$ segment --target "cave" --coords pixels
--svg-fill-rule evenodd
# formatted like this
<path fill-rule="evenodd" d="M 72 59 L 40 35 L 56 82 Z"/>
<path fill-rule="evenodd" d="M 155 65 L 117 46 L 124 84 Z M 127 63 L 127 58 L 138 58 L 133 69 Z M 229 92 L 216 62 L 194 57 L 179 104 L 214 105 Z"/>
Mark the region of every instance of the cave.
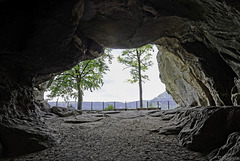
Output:
<path fill-rule="evenodd" d="M 80 61 L 97 58 L 102 54 L 105 48 L 136 48 L 149 43 L 157 45 L 159 52 L 157 57 L 161 79 L 166 85 L 167 90 L 181 107 L 212 107 L 210 108 L 197 108 L 191 115 L 193 125 L 205 118 L 210 118 L 209 113 L 217 112 L 213 117 L 217 117 L 221 124 L 226 124 L 227 119 L 234 118 L 223 129 L 217 132 L 223 133 L 223 137 L 226 141 L 228 135 L 234 132 L 239 132 L 240 128 L 238 124 L 239 119 L 240 91 L 240 2 L 236 0 L 148 0 L 70 0 L 54 0 L 50 1 L 40 0 L 34 1 L 0 0 L 0 121 L 0 156 L 15 156 L 41 150 L 53 146 L 56 141 L 51 131 L 44 123 L 41 118 L 41 112 L 44 108 L 45 104 L 40 101 L 34 91 L 40 87 L 42 83 L 52 78 L 53 74 L 59 73 L 71 68 Z M 194 150 L 198 150 L 194 145 L 201 132 L 194 130 L 190 133 L 185 126 L 179 135 L 182 145 Z M 215 144 L 210 147 L 209 151 L 220 146 L 222 144 Z M 203 134 L 205 139 L 205 144 L 209 138 Z M 202 131 L 209 129 L 209 127 L 203 127 Z M 215 134 L 213 130 L 209 135 Z M 24 144 L 27 148 L 21 148 Z M 224 142 L 221 137 L 220 143 Z M 189 144 L 190 135 L 192 139 Z M 213 125 L 217 123 L 212 121 Z"/>

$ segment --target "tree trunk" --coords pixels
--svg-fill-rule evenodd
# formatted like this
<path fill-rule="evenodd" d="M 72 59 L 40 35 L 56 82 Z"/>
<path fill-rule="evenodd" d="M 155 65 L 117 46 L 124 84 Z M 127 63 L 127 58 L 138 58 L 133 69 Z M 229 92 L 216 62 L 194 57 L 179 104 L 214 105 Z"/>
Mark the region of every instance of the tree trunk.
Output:
<path fill-rule="evenodd" d="M 138 63 L 138 69 L 139 83 L 139 92 L 140 104 L 140 108 L 143 108 L 143 102 L 142 95 L 143 93 L 142 88 L 142 84 L 141 71 L 141 67 L 140 54 L 138 50 L 136 48 Z"/>
<path fill-rule="evenodd" d="M 77 109 L 80 110 L 82 110 L 82 105 L 83 97 L 83 93 L 80 85 L 78 85 L 78 105 Z"/>

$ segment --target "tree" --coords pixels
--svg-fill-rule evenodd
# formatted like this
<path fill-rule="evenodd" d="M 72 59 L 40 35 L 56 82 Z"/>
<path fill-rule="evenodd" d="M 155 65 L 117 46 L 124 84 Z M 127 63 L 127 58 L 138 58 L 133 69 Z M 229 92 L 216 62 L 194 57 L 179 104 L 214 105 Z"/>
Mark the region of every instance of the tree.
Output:
<path fill-rule="evenodd" d="M 110 53 L 112 51 L 109 49 L 105 49 L 105 53 L 100 57 L 96 59 L 92 60 L 88 60 L 80 62 L 73 68 L 58 75 L 56 75 L 48 89 L 51 93 L 48 95 L 50 98 L 57 97 L 62 97 L 66 101 L 72 98 L 78 99 L 78 110 L 82 110 L 83 94 L 83 90 L 88 90 L 92 91 L 100 88 L 104 84 L 103 80 L 103 76 L 108 70 L 109 72 L 109 67 L 107 66 L 106 61 L 108 59 L 110 63 L 113 57 Z"/>
<path fill-rule="evenodd" d="M 148 76 L 142 73 L 145 72 L 149 69 L 149 67 L 153 65 L 153 62 L 150 60 L 152 55 L 151 56 L 151 51 L 154 51 L 152 45 L 149 45 L 149 44 L 142 47 L 138 48 L 124 50 L 121 55 L 122 56 L 118 56 L 118 61 L 128 67 L 124 68 L 124 69 L 129 68 L 131 68 L 130 71 L 131 79 L 128 79 L 128 82 L 133 83 L 139 82 L 139 90 L 140 108 L 144 107 L 143 106 L 143 102 L 142 95 L 143 94 L 142 83 L 144 83 L 145 80 L 149 80 Z"/>

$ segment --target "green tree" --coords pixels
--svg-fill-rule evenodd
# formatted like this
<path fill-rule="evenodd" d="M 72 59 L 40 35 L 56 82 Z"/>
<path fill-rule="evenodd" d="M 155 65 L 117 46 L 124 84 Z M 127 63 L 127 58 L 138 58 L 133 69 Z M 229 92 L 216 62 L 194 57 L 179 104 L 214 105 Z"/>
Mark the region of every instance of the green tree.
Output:
<path fill-rule="evenodd" d="M 138 81 L 139 86 L 139 90 L 140 108 L 144 107 L 143 106 L 143 100 L 142 96 L 143 92 L 142 85 L 145 81 L 145 80 L 149 80 L 148 76 L 145 74 L 142 73 L 146 72 L 149 68 L 149 67 L 153 65 L 153 63 L 151 60 L 152 54 L 151 56 L 151 51 L 154 51 L 152 45 L 149 45 L 149 44 L 142 47 L 138 48 L 124 50 L 121 55 L 122 56 L 118 56 L 118 61 L 126 66 L 127 67 L 123 69 L 130 68 L 130 71 L 131 79 L 128 79 L 128 82 L 133 83 L 137 83 Z"/>
<path fill-rule="evenodd" d="M 78 63 L 75 67 L 70 70 L 64 72 L 60 74 L 55 76 L 51 84 L 48 89 L 50 92 L 49 97 L 51 98 L 56 97 L 60 97 L 64 98 L 65 102 L 71 98 L 78 99 L 78 110 L 82 110 L 83 95 L 83 91 L 88 90 L 92 91 L 100 88 L 104 84 L 103 80 L 103 76 L 108 70 L 109 72 L 109 68 L 106 63 L 107 59 L 110 63 L 113 57 L 110 53 L 112 51 L 109 49 L 105 49 L 105 53 L 100 57 L 96 59 L 83 61 Z"/>

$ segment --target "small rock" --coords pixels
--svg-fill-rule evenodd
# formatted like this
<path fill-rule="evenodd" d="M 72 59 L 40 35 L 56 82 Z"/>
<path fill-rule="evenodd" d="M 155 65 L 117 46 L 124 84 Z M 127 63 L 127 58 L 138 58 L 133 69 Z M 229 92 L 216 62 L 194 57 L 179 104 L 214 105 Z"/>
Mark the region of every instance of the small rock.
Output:
<path fill-rule="evenodd" d="M 85 123 L 96 122 L 101 120 L 104 118 L 76 118 L 72 119 L 68 119 L 63 121 L 66 123 L 72 123 L 76 124 Z"/>
<path fill-rule="evenodd" d="M 163 116 L 163 113 L 161 112 L 156 112 L 149 115 L 152 117 L 159 117 Z"/>
<path fill-rule="evenodd" d="M 155 113 L 160 112 L 160 110 L 152 110 L 154 111 L 149 111 L 148 114 L 152 114 Z M 162 113 L 163 112 L 161 112 L 161 113 Z"/>
<path fill-rule="evenodd" d="M 173 114 L 169 114 L 167 115 L 163 115 L 162 120 L 164 121 L 168 121 L 172 119 L 175 115 Z"/>
<path fill-rule="evenodd" d="M 161 128 L 159 132 L 161 133 L 159 134 L 170 135 L 175 135 L 179 134 L 179 133 L 182 129 L 184 127 L 178 126 L 171 126 L 167 127 Z"/>
<path fill-rule="evenodd" d="M 108 115 L 100 114 L 93 114 L 90 116 L 99 117 L 104 117 Z"/>
<path fill-rule="evenodd" d="M 121 112 L 118 111 L 101 111 L 100 114 L 117 114 Z"/>
<path fill-rule="evenodd" d="M 74 115 L 75 114 L 76 114 L 74 110 L 62 107 L 57 106 L 53 106 L 51 109 L 51 112 L 61 117 L 65 117 Z"/>
<path fill-rule="evenodd" d="M 160 128 L 156 129 L 149 130 L 150 132 L 151 133 L 158 133 L 160 130 Z"/>
<path fill-rule="evenodd" d="M 47 116 L 51 117 L 56 116 L 52 113 L 47 113 L 45 114 L 46 118 Z"/>

